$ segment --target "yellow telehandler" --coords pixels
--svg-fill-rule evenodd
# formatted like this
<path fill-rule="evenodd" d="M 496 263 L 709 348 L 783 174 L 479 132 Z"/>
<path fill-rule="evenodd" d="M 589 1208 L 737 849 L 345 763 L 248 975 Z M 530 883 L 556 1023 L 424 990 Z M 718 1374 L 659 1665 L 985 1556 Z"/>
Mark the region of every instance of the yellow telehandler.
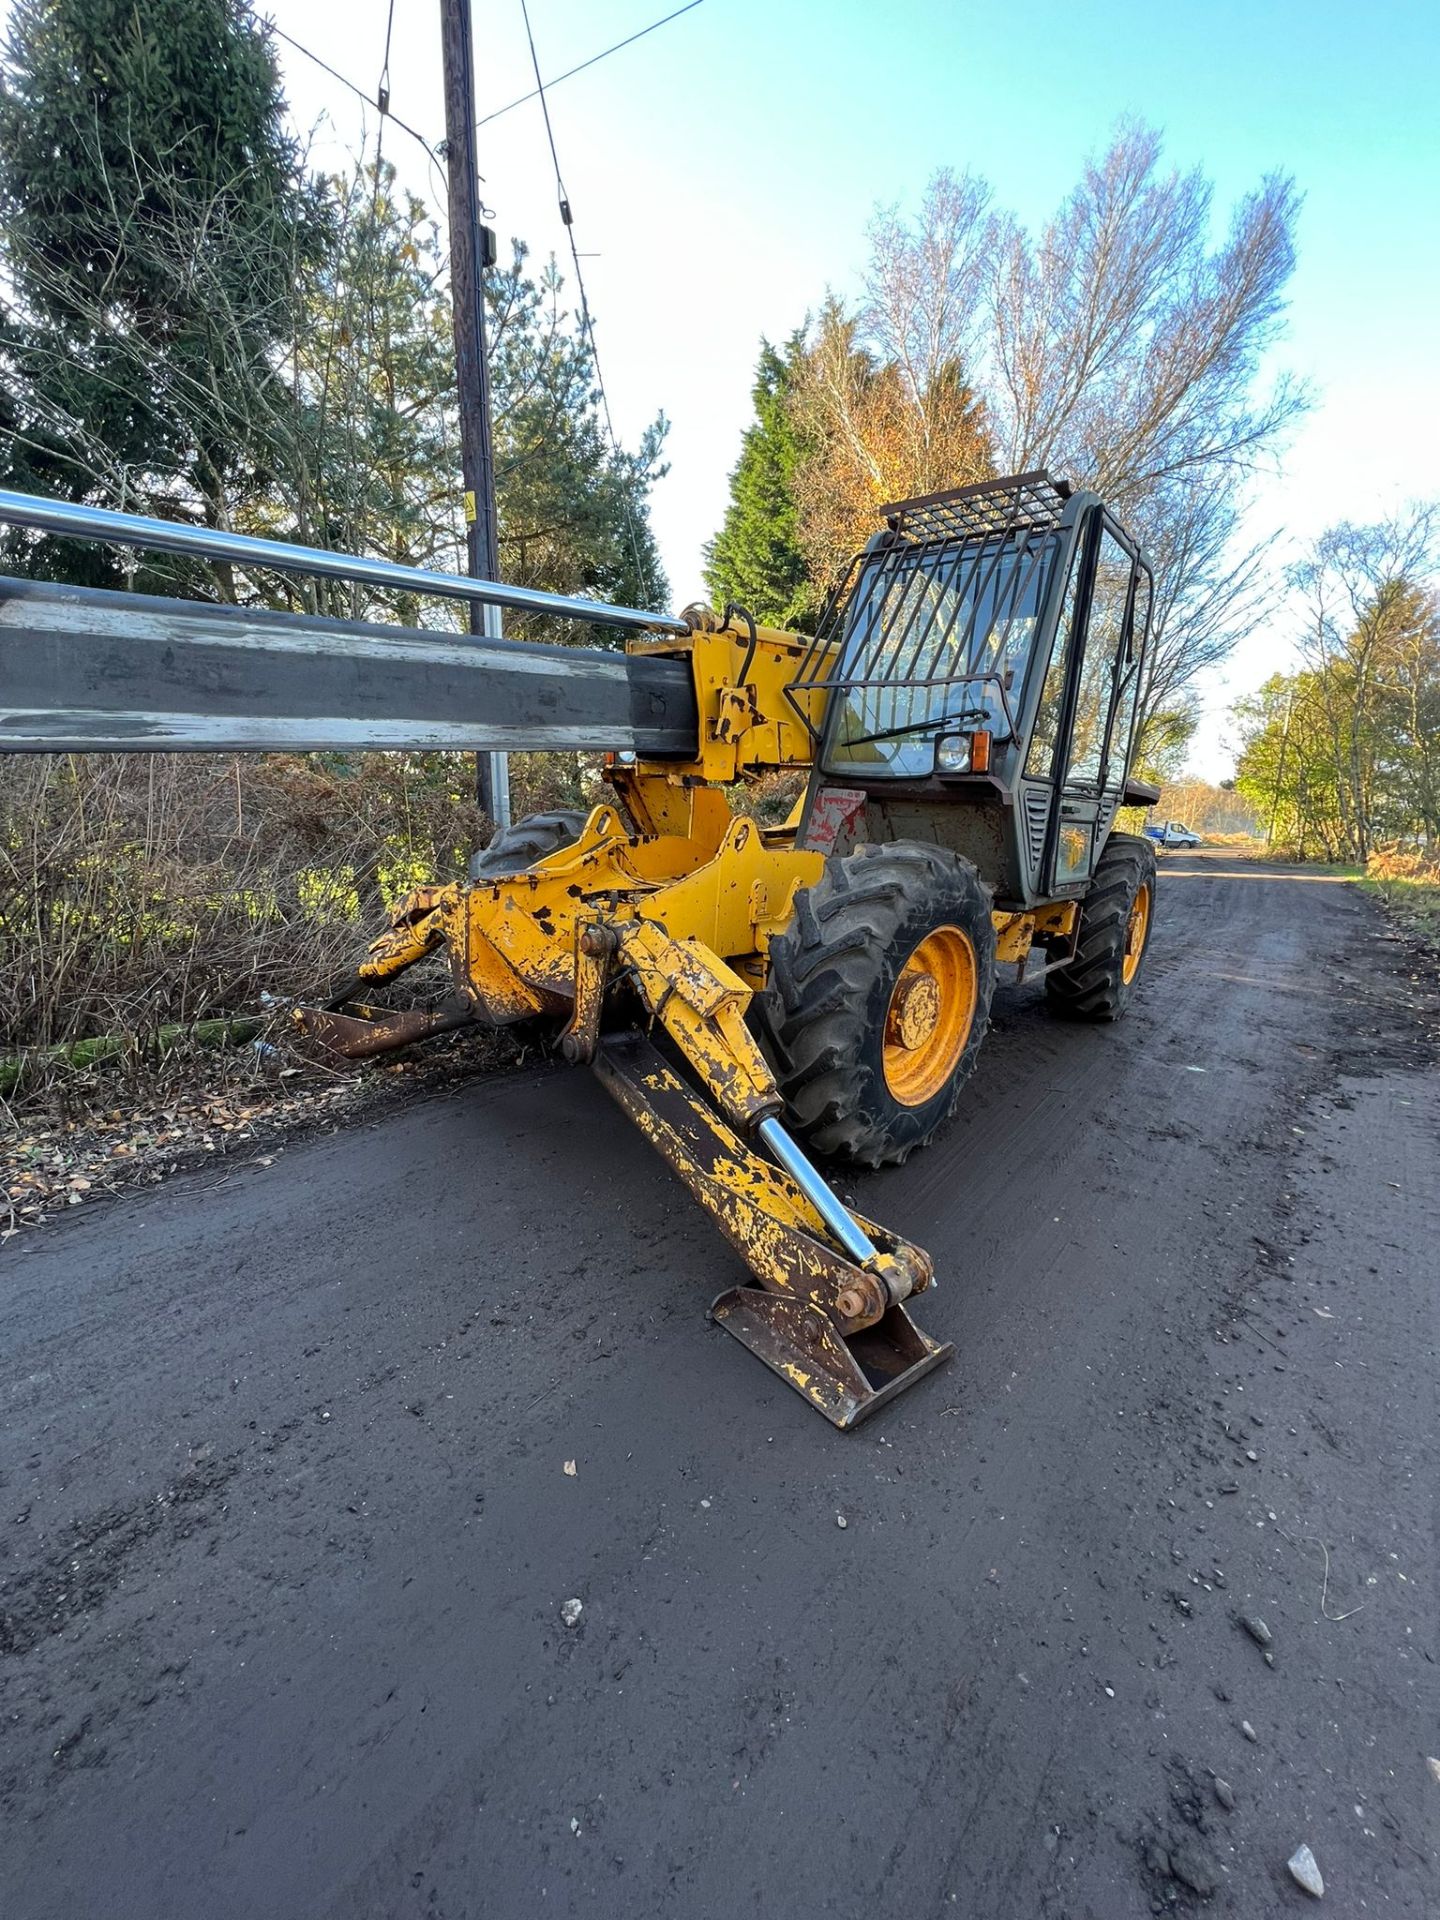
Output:
<path fill-rule="evenodd" d="M 586 1062 L 728 1235 L 753 1277 L 715 1300 L 712 1315 L 839 1427 L 850 1427 L 948 1356 L 914 1324 L 906 1304 L 934 1281 L 928 1254 L 840 1203 L 809 1156 L 873 1167 L 899 1162 L 943 1126 L 977 1062 L 1000 964 L 1043 981 L 1048 1005 L 1066 1019 L 1114 1021 L 1135 991 L 1153 919 L 1156 861 L 1149 841 L 1112 830 L 1118 808 L 1159 797 L 1129 773 L 1150 621 L 1152 577 L 1143 555 L 1099 498 L 1038 471 L 895 504 L 829 596 L 813 636 L 763 628 L 739 607 L 667 617 L 0 490 L 0 522 L 59 536 L 197 553 L 254 568 L 357 580 L 627 627 L 627 652 L 547 646 L 11 580 L 0 582 L 0 751 L 405 747 L 607 748 L 608 799 L 588 813 L 549 812 L 502 829 L 462 883 L 416 888 L 346 981 L 296 1019 L 326 1046 L 358 1057 L 466 1024 L 540 1027 L 569 1062 Z M 780 770 L 805 774 L 802 796 L 784 825 L 763 825 L 731 805 L 747 784 Z M 387 1005 L 391 982 L 435 954 L 449 961 L 449 1001 L 424 1009 Z"/>
<path fill-rule="evenodd" d="M 342 1053 L 371 1053 L 456 1024 L 546 1023 L 566 1060 L 587 1063 L 725 1231 L 754 1276 L 713 1303 L 712 1315 L 840 1427 L 849 1427 L 949 1354 L 915 1327 L 905 1304 L 934 1280 L 926 1253 L 843 1207 L 801 1149 L 869 1168 L 901 1161 L 945 1123 L 977 1061 L 1000 963 L 1043 978 L 1049 1006 L 1061 1017 L 1105 1021 L 1123 1014 L 1143 961 L 1154 905 L 1155 855 L 1145 839 L 1111 831 L 1117 808 L 1157 797 L 1128 773 L 1153 590 L 1146 560 L 1096 496 L 1032 473 L 897 504 L 833 592 L 813 637 L 761 627 L 742 610 L 686 610 L 687 636 L 630 641 L 629 652 L 688 664 L 694 699 L 694 749 L 655 757 L 612 753 L 604 774 L 612 797 L 589 813 L 539 814 L 501 831 L 461 884 L 417 888 L 326 1008 L 298 1010 L 300 1023 Z M 370 996 L 435 951 L 449 958 L 454 1000 L 439 1013 L 388 1012 Z M 737 786 L 785 768 L 809 772 L 802 797 L 783 826 L 764 827 L 731 806 Z"/>

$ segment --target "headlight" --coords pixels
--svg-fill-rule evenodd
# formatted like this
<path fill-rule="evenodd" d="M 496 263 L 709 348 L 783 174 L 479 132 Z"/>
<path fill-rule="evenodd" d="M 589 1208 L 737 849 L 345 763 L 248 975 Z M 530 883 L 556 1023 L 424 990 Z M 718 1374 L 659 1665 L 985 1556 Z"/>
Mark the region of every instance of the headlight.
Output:
<path fill-rule="evenodd" d="M 936 757 L 936 772 L 942 774 L 961 774 L 970 772 L 972 753 L 970 737 L 957 736 L 941 740 L 939 744 Z"/>

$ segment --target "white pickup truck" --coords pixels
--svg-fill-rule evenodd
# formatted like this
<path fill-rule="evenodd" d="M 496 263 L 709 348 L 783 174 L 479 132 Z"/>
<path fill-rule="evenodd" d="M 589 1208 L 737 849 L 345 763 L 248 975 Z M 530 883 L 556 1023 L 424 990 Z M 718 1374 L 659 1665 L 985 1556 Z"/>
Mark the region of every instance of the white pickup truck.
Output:
<path fill-rule="evenodd" d="M 1150 823 L 1144 830 L 1147 836 L 1163 848 L 1182 847 L 1186 848 L 1202 846 L 1202 837 L 1179 822 L 1169 821 Z"/>

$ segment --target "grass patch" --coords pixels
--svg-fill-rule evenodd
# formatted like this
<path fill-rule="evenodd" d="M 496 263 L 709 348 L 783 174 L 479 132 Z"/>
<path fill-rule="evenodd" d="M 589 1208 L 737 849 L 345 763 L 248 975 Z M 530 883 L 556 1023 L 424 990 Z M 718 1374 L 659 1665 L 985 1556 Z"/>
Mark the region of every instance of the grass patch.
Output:
<path fill-rule="evenodd" d="M 1433 948 L 1440 948 L 1440 881 L 1401 877 L 1367 877 L 1357 881 L 1361 891 L 1378 900 L 1390 916 Z"/>

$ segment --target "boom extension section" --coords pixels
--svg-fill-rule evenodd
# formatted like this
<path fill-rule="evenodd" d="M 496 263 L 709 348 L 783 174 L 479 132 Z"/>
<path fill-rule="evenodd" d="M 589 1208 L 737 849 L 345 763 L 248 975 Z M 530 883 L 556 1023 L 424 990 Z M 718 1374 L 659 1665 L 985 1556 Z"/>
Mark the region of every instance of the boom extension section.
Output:
<path fill-rule="evenodd" d="M 598 1077 L 695 1195 L 751 1269 L 756 1280 L 720 1293 L 710 1315 L 837 1426 L 847 1430 L 950 1356 L 954 1347 L 934 1342 L 916 1326 L 903 1302 L 933 1284 L 932 1265 L 923 1250 L 848 1212 L 845 1224 L 871 1245 L 874 1257 L 862 1266 L 837 1249 L 831 1221 L 839 1204 L 792 1142 L 785 1141 L 797 1173 L 791 1174 L 762 1158 L 702 1100 L 642 1034 L 616 1034 L 603 1042 L 594 1063 Z M 762 1123 L 762 1137 L 774 1145 L 778 1121 Z"/>
<path fill-rule="evenodd" d="M 693 754 L 696 732 L 695 697 L 683 663 L 610 651 L 486 638 L 13 579 L 0 579 L 0 751 L 323 751 L 457 749 L 627 750 L 644 754 Z"/>

